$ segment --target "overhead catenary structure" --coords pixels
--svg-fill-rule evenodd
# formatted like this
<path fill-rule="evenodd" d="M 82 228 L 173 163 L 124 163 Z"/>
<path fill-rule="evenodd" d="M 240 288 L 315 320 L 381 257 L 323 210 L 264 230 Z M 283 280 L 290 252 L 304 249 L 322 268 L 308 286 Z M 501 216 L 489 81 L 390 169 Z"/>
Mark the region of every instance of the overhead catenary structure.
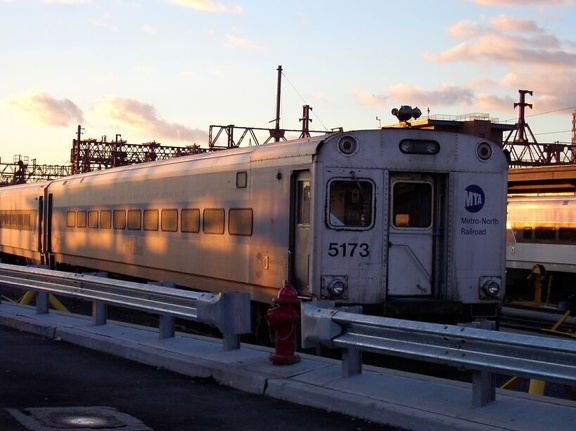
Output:
<path fill-rule="evenodd" d="M 140 144 L 128 144 L 126 140 L 122 140 L 120 134 L 116 134 L 114 141 L 109 142 L 104 135 L 99 141 L 95 139 L 81 139 L 82 128 L 79 124 L 77 132 L 77 138 L 73 140 L 70 160 L 72 174 L 75 174 L 107 169 L 114 167 L 159 160 L 163 160 L 186 155 L 202 153 L 208 151 L 196 145 L 182 147 L 174 146 L 164 146 L 156 141 Z"/>
<path fill-rule="evenodd" d="M 34 182 L 52 179 L 71 175 L 71 166 L 53 165 L 41 165 L 37 164 L 36 159 L 30 161 L 28 156 L 18 155 L 14 155 L 12 163 L 4 163 L 0 162 L 0 187 L 5 186 L 30 182 Z"/>
<path fill-rule="evenodd" d="M 526 102 L 526 94 L 532 96 L 533 92 L 529 90 L 518 90 L 519 94 L 519 102 L 514 103 L 514 108 L 519 108 L 519 114 L 517 122 L 503 143 L 503 148 L 510 153 L 510 161 L 511 167 L 543 166 L 572 164 L 576 162 L 575 138 L 573 136 L 571 144 L 551 143 L 539 144 L 525 119 L 525 108 L 532 108 L 532 104 Z M 575 127 L 573 118 L 573 134 Z"/>

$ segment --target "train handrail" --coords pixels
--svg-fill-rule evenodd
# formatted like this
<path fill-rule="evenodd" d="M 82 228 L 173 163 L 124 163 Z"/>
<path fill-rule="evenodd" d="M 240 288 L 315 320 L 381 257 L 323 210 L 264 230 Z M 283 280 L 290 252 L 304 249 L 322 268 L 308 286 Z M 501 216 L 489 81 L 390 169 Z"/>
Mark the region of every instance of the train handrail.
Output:
<path fill-rule="evenodd" d="M 576 385 L 576 341 L 509 333 L 466 326 L 456 326 L 403 320 L 358 314 L 327 308 L 323 303 L 304 303 L 301 308 L 302 322 L 302 347 L 307 348 L 315 347 L 319 344 L 329 347 L 342 349 L 342 377 L 348 377 L 362 372 L 361 352 L 366 351 L 446 365 L 472 371 L 472 404 L 477 408 L 495 400 L 496 395 L 494 375 L 498 373 L 571 385 Z"/>
<path fill-rule="evenodd" d="M 39 315 L 48 313 L 49 294 L 59 295 L 92 301 L 92 324 L 97 325 L 106 324 L 106 305 L 110 305 L 152 313 L 160 316 L 159 338 L 172 338 L 175 333 L 174 319 L 178 318 L 199 322 L 217 327 L 223 335 L 223 351 L 238 349 L 240 345 L 240 334 L 251 333 L 250 297 L 248 293 L 232 292 L 215 293 L 197 292 L 169 287 L 152 285 L 128 281 L 111 279 L 96 275 L 62 272 L 39 267 L 26 267 L 0 263 L 0 286 L 19 288 L 38 292 L 36 300 L 36 311 Z"/>

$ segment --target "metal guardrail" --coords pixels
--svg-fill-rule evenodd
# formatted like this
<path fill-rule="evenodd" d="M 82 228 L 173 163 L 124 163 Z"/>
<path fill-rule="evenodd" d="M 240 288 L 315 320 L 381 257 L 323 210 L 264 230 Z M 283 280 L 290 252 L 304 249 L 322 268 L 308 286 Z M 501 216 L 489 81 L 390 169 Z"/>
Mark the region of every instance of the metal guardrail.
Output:
<path fill-rule="evenodd" d="M 472 371 L 472 404 L 477 408 L 495 400 L 495 374 L 502 374 L 570 385 L 576 385 L 576 342 L 572 340 L 533 336 L 467 327 L 418 322 L 364 315 L 324 308 L 322 304 L 307 303 L 302 305 L 302 347 L 311 348 L 321 344 L 329 347 L 342 349 L 342 377 L 348 377 L 362 372 L 361 352 L 366 351 L 447 365 Z"/>
<path fill-rule="evenodd" d="M 217 294 L 196 292 L 161 286 L 156 286 L 126 281 L 108 279 L 100 276 L 70 273 L 34 267 L 26 267 L 4 264 L 0 264 L 0 286 L 20 288 L 38 292 L 36 300 L 36 312 L 41 315 L 49 312 L 49 294 L 60 295 L 92 301 L 92 324 L 97 325 L 106 324 L 106 305 L 112 305 L 160 315 L 160 339 L 173 337 L 175 333 L 175 318 L 200 322 L 217 327 L 223 335 L 223 347 L 224 351 L 240 348 L 240 334 L 251 333 L 250 304 L 250 297 L 248 293 L 226 292 Z"/>

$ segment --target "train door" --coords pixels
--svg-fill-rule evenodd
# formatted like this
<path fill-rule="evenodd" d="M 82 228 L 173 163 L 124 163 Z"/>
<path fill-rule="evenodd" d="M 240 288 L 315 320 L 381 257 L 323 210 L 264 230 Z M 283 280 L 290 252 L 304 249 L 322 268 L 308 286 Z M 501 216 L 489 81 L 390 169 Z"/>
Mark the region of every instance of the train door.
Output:
<path fill-rule="evenodd" d="M 292 277 L 299 292 L 303 294 L 310 294 L 309 282 L 310 264 L 310 230 L 311 208 L 311 178 L 309 170 L 296 173 L 293 184 L 294 197 L 293 201 L 292 230 L 292 250 L 291 255 Z"/>
<path fill-rule="evenodd" d="M 37 250 L 40 255 L 41 264 L 44 264 L 44 253 L 43 255 L 44 249 L 43 235 L 44 207 L 44 196 L 42 195 L 37 198 L 38 205 L 37 208 L 37 224 L 36 226 L 37 230 L 36 235 L 37 233 Z"/>
<path fill-rule="evenodd" d="M 43 257 L 44 261 L 43 264 L 47 265 L 52 268 L 54 264 L 52 256 L 52 227 L 53 205 L 53 194 L 48 192 L 48 189 L 45 189 L 44 197 L 43 226 Z"/>
<path fill-rule="evenodd" d="M 418 174 L 390 174 L 390 221 L 388 243 L 388 271 L 387 296 L 429 296 L 433 294 L 434 277 L 435 221 L 435 191 L 433 179 L 429 176 Z"/>

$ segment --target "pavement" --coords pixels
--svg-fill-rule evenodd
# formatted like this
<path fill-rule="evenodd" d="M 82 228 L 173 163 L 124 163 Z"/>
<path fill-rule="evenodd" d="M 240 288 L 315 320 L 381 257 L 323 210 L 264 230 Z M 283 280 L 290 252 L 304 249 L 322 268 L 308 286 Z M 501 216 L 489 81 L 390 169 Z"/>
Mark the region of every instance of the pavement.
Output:
<path fill-rule="evenodd" d="M 0 303 L 0 325 L 60 340 L 80 346 L 196 378 L 210 378 L 221 384 L 243 391 L 293 403 L 337 412 L 364 420 L 409 430 L 444 431 L 449 430 L 572 431 L 576 422 L 576 402 L 568 400 L 497 389 L 496 400 L 482 407 L 472 407 L 472 384 L 364 365 L 362 374 L 343 378 L 340 361 L 303 354 L 299 363 L 281 366 L 274 365 L 267 359 L 272 349 L 242 343 L 241 349 L 225 352 L 219 339 L 179 333 L 175 337 L 161 340 L 157 329 L 110 321 L 106 325 L 94 326 L 90 317 L 61 313 L 52 311 L 48 314 L 36 314 L 35 308 L 9 303 Z"/>

